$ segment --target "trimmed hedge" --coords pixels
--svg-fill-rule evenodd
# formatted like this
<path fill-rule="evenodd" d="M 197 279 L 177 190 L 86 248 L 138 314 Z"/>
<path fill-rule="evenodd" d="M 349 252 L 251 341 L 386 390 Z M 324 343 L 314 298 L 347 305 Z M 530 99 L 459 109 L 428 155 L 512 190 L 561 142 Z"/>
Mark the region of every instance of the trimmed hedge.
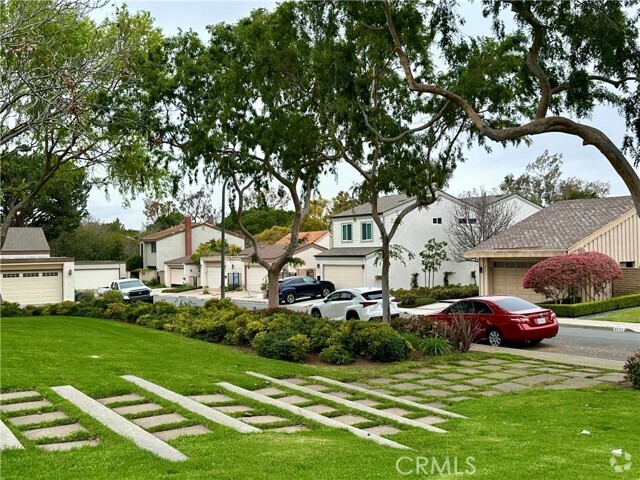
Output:
<path fill-rule="evenodd" d="M 260 356 L 291 361 L 302 361 L 311 353 L 321 353 L 320 358 L 328 363 L 345 364 L 355 361 L 358 356 L 374 361 L 389 362 L 407 359 L 412 349 L 411 344 L 389 325 L 377 322 L 353 321 L 330 321 L 284 308 L 267 309 L 253 312 L 226 300 L 211 299 L 203 306 L 177 306 L 162 302 L 152 304 L 133 302 L 109 302 L 103 297 L 79 302 L 66 302 L 42 306 L 30 306 L 22 308 L 16 303 L 5 302 L 0 307 L 2 316 L 58 315 L 106 318 L 176 333 L 207 342 L 238 346 L 252 346 Z"/>
<path fill-rule="evenodd" d="M 640 294 L 632 294 L 599 301 L 571 304 L 539 304 L 542 308 L 547 308 L 555 312 L 558 317 L 568 317 L 573 318 L 616 310 L 626 308 L 640 306 Z"/>
<path fill-rule="evenodd" d="M 424 305 L 447 299 L 460 298 L 466 298 L 480 295 L 478 286 L 474 284 L 468 285 L 464 285 L 456 284 L 456 285 L 425 287 L 414 288 L 410 290 L 402 289 L 395 289 L 391 291 L 400 301 L 402 307 L 408 307 Z"/>

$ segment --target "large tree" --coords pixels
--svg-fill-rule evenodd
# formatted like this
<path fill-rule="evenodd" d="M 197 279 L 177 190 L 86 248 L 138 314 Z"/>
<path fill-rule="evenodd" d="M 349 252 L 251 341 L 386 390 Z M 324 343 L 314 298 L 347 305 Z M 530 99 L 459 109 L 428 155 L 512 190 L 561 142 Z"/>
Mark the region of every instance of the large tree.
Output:
<path fill-rule="evenodd" d="M 13 159 L 28 152 L 39 160 L 22 189 L 22 197 L 3 213 L 2 238 L 17 216 L 29 209 L 48 183 L 60 175 L 66 166 L 86 170 L 104 186 L 113 184 L 124 194 L 138 191 L 164 177 L 164 170 L 151 165 L 149 152 L 154 143 L 146 120 L 155 114 L 146 108 L 146 98 L 140 87 L 139 81 L 146 66 L 147 51 L 162 38 L 158 30 L 154 29 L 149 14 L 130 15 L 125 9 L 119 9 L 113 17 L 98 24 L 91 18 L 91 13 L 107 2 L 78 0 L 50 0 L 34 1 L 11 0 L 0 3 L 0 142 L 3 171 Z"/>
<path fill-rule="evenodd" d="M 514 204 L 500 199 L 495 192 L 488 192 L 481 187 L 464 193 L 458 197 L 458 202 L 454 203 L 449 211 L 449 219 L 444 227 L 446 233 L 449 238 L 449 249 L 456 262 L 467 261 L 463 256 L 465 252 L 472 249 L 484 241 L 492 237 L 497 233 L 513 224 L 520 209 Z"/>
<path fill-rule="evenodd" d="M 505 193 L 517 193 L 537 204 L 545 206 L 560 200 L 568 200 L 582 198 L 599 198 L 609 194 L 610 186 L 607 182 L 582 180 L 576 177 L 562 178 L 562 154 L 550 155 L 546 150 L 542 155 L 527 165 L 523 174 L 517 177 L 512 174 L 506 175 L 499 188 Z"/>
<path fill-rule="evenodd" d="M 76 261 L 122 261 L 134 254 L 138 253 L 139 244 L 135 237 L 138 232 L 134 230 L 126 229 L 119 220 L 108 223 L 102 223 L 93 218 L 87 218 L 78 228 L 64 232 L 51 243 L 52 254 L 56 256 L 65 256 L 74 257 Z"/>
<path fill-rule="evenodd" d="M 386 29 L 392 40 L 409 90 L 427 98 L 437 98 L 447 101 L 469 119 L 474 127 L 472 134 L 497 142 L 527 142 L 531 136 L 557 133 L 574 136 L 598 149 L 609 162 L 628 187 L 640 215 L 640 179 L 634 169 L 640 162 L 640 52 L 637 2 L 613 2 L 601 0 L 569 2 L 484 1 L 482 15 L 490 20 L 494 37 L 461 35 L 461 26 L 464 21 L 455 3 L 438 2 L 412 5 L 415 14 L 421 18 L 420 26 L 407 21 L 406 2 L 379 2 L 386 17 Z M 604 132 L 587 123 L 595 107 L 603 104 L 614 105 L 625 117 L 628 130 L 620 146 Z M 432 65 L 422 53 L 421 46 L 440 53 L 447 75 L 442 77 L 433 74 Z"/>
<path fill-rule="evenodd" d="M 185 170 L 192 173 L 201 168 L 210 181 L 227 179 L 231 187 L 238 228 L 245 234 L 254 249 L 254 260 L 267 270 L 269 281 L 269 304 L 274 307 L 278 302 L 278 280 L 281 269 L 293 258 L 302 221 L 306 215 L 320 176 L 331 159 L 322 134 L 323 124 L 309 105 L 314 93 L 315 71 L 310 53 L 311 39 L 297 30 L 292 21 L 293 4 L 284 4 L 271 13 L 259 9 L 235 25 L 218 25 L 209 28 L 210 38 L 206 46 L 194 33 L 184 33 L 171 40 L 166 54 L 172 66 L 165 74 L 168 87 L 162 97 L 175 113 L 167 123 L 163 138 L 180 156 Z M 291 242 L 277 259 L 269 262 L 262 258 L 254 235 L 273 225 L 266 225 L 251 233 L 244 223 L 245 204 L 254 190 L 284 192 L 293 212 L 290 224 Z"/>

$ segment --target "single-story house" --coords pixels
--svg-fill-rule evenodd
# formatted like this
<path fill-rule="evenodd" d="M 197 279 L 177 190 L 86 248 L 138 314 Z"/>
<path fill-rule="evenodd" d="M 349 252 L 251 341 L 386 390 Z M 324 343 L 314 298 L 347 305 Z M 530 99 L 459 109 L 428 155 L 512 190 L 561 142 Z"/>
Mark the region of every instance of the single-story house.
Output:
<path fill-rule="evenodd" d="M 214 225 L 206 222 L 192 223 L 191 218 L 186 215 L 185 223 L 141 237 L 140 250 L 143 260 L 143 269 L 157 272 L 159 281 L 167 286 L 189 284 L 197 285 L 199 276 L 199 265 L 192 264 L 189 258 L 200 245 L 215 239 L 221 240 L 221 229 Z M 243 249 L 245 244 L 244 237 L 233 232 L 225 231 L 225 241 L 230 245 L 235 245 Z"/>
<path fill-rule="evenodd" d="M 315 278 L 317 270 L 316 271 L 315 257 L 317 254 L 327 250 L 327 248 L 313 243 L 306 243 L 299 246 L 294 252 L 293 257 L 302 260 L 304 264 L 297 266 L 285 266 L 281 273 L 281 277 L 296 275 L 305 275 Z M 252 247 L 242 251 L 241 256 L 244 266 L 245 287 L 248 292 L 259 293 L 261 290 L 261 285 L 268 279 L 266 269 L 258 263 L 253 263 L 252 259 L 254 252 L 254 248 Z M 259 251 L 262 258 L 269 262 L 273 261 L 282 255 L 288 245 L 277 244 L 272 245 L 263 245 L 259 246 Z M 300 235 L 304 235 L 304 231 Z"/>
<path fill-rule="evenodd" d="M 522 287 L 523 279 L 528 269 L 537 262 L 553 256 L 586 251 L 596 251 L 610 256 L 620 264 L 625 275 L 621 282 L 614 284 L 614 294 L 621 289 L 629 293 L 634 289 L 640 292 L 640 219 L 635 210 L 631 196 L 570 200 L 557 202 L 510 227 L 465 253 L 465 257 L 479 259 L 479 286 L 481 295 L 515 295 L 533 302 L 540 302 L 545 300 L 542 296 Z"/>
<path fill-rule="evenodd" d="M 50 257 L 50 249 L 42 228 L 38 227 L 10 227 L 0 253 L 0 292 L 3 301 L 16 302 L 23 304 L 40 304 L 55 303 L 74 299 L 74 259 L 70 257 Z"/>
<path fill-rule="evenodd" d="M 375 265 L 376 256 L 382 245 L 381 235 L 377 225 L 373 220 L 371 203 L 366 203 L 332 216 L 333 247 L 317 255 L 318 274 L 322 279 L 333 282 L 337 288 L 345 288 L 366 286 L 381 287 L 381 264 Z M 427 207 L 413 210 L 405 216 L 391 242 L 414 254 L 413 258 L 404 257 L 404 263 L 392 259 L 389 272 L 389 281 L 392 288 L 410 288 L 412 275 L 417 272 L 419 284 L 424 285 L 424 276 L 419 253 L 425 249 L 425 244 L 432 238 L 439 242 L 452 243 L 446 228 L 451 222 L 476 225 L 478 218 L 458 218 L 458 206 L 473 200 L 458 198 L 438 190 L 436 202 Z M 449 251 L 449 258 L 435 275 L 435 285 L 445 284 L 445 271 L 451 283 L 472 284 L 477 276 L 477 263 L 472 261 L 457 261 Z M 541 207 L 516 194 L 488 197 L 490 204 L 512 209 L 515 214 L 513 221 L 517 222 L 539 211 Z M 416 200 L 401 194 L 378 198 L 378 212 L 388 232 L 399 213 Z"/>

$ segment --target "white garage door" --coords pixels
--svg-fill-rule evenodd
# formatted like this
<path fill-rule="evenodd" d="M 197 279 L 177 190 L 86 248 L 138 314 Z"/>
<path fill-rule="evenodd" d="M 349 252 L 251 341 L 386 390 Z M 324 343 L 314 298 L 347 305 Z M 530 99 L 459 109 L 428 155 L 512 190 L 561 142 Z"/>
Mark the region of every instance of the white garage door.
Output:
<path fill-rule="evenodd" d="M 207 269 L 207 277 L 208 287 L 213 288 L 220 288 L 221 280 L 221 266 L 208 266 Z"/>
<path fill-rule="evenodd" d="M 323 279 L 334 283 L 336 289 L 345 288 L 361 287 L 364 286 L 363 279 L 364 270 L 361 265 L 325 265 L 323 268 Z"/>
<path fill-rule="evenodd" d="M 248 268 L 245 269 L 246 273 L 246 287 L 247 291 L 254 292 L 259 292 L 261 291 L 260 287 L 263 282 L 267 280 L 267 271 L 262 266 L 253 264 Z"/>
<path fill-rule="evenodd" d="M 115 280 L 120 279 L 120 272 L 119 268 L 97 269 L 80 269 L 76 268 L 74 275 L 74 289 L 78 290 L 91 289 L 97 289 L 101 287 L 108 286 Z"/>
<path fill-rule="evenodd" d="M 516 296 L 534 303 L 538 303 L 544 301 L 544 296 L 540 295 L 529 289 L 525 289 L 522 284 L 525 275 L 528 270 L 535 262 L 521 262 L 523 261 L 513 262 L 506 261 L 504 262 L 494 262 L 493 272 L 492 295 L 503 295 Z"/>
<path fill-rule="evenodd" d="M 23 271 L 3 272 L 0 285 L 3 300 L 25 304 L 37 304 L 56 303 L 62 301 L 62 270 L 57 270 L 53 271 Z"/>
<path fill-rule="evenodd" d="M 170 284 L 178 286 L 184 285 L 185 282 L 184 277 L 184 267 L 170 267 Z"/>

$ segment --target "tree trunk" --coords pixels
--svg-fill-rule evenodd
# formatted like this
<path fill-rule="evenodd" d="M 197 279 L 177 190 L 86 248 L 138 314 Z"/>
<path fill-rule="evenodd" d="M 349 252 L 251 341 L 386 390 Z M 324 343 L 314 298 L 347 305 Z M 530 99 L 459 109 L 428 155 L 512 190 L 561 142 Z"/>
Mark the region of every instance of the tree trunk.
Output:
<path fill-rule="evenodd" d="M 279 271 L 273 268 L 268 270 L 268 308 L 277 308 L 279 305 Z"/>
<path fill-rule="evenodd" d="M 382 297 L 383 319 L 383 323 L 390 323 L 390 305 L 389 282 L 390 256 L 390 251 L 388 242 L 383 242 L 382 251 Z"/>

